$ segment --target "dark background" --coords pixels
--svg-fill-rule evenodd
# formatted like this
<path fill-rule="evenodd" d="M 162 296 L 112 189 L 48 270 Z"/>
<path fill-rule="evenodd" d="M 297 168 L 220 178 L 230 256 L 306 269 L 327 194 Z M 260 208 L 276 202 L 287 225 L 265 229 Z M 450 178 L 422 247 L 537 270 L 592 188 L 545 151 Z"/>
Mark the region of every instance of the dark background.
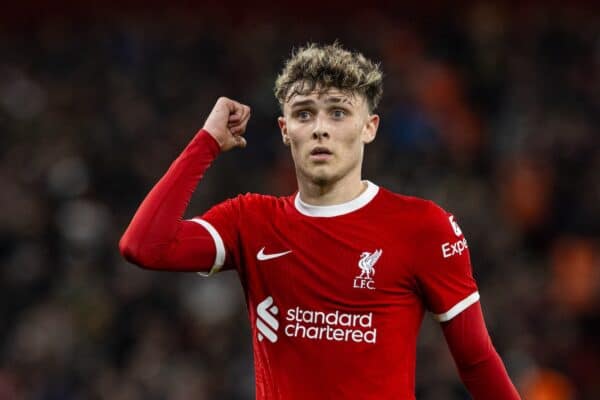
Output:
<path fill-rule="evenodd" d="M 121 260 L 116 244 L 141 200 L 202 124 L 218 96 L 226 95 L 251 105 L 254 112 L 248 128 L 248 148 L 221 155 L 207 175 L 186 216 L 201 214 L 212 204 L 247 191 L 286 195 L 296 190 L 289 151 L 281 143 L 276 122 L 279 108 L 272 94 L 273 80 L 293 48 L 311 41 L 326 43 L 336 40 L 381 62 L 385 76 L 379 136 L 366 150 L 364 177 L 395 191 L 432 199 L 455 214 L 468 239 L 490 335 L 525 400 L 600 399 L 600 12 L 593 2 L 420 2 L 409 6 L 390 1 L 365 3 L 304 1 L 285 4 L 265 1 L 252 4 L 137 1 L 72 2 L 4 4 L 0 17 L 0 399 L 253 399 L 253 377 L 250 336 L 242 292 L 235 273 L 226 272 L 205 281 L 194 274 L 143 271 Z M 417 399 L 422 400 L 467 399 L 437 324 L 427 315 L 421 334 L 417 364 Z"/>

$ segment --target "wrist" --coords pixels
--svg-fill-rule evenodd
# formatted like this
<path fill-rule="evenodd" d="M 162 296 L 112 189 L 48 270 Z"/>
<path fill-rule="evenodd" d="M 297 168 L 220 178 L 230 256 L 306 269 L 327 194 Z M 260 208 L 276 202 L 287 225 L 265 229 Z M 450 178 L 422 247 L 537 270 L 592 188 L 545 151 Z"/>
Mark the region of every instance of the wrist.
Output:
<path fill-rule="evenodd" d="M 225 138 L 223 133 L 221 129 L 216 126 L 211 126 L 211 124 L 205 124 L 202 128 L 201 130 L 203 130 L 209 134 L 219 145 L 222 149 L 225 144 Z"/>
<path fill-rule="evenodd" d="M 213 135 L 207 129 L 203 127 L 197 132 L 195 136 L 194 141 L 202 142 L 203 145 L 208 147 L 213 155 L 215 156 L 222 151 L 222 147 L 217 138 Z"/>

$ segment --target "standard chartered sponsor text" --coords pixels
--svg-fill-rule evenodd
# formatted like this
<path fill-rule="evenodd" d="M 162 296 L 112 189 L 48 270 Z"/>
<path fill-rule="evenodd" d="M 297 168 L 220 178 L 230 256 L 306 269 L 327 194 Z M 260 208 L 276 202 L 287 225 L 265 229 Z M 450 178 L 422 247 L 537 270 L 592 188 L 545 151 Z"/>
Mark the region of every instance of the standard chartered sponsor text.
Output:
<path fill-rule="evenodd" d="M 289 323 L 285 325 L 284 332 L 286 336 L 314 340 L 325 340 L 376 344 L 377 329 L 373 327 L 373 313 L 359 314 L 343 313 L 337 310 L 329 313 L 311 310 L 304 310 L 298 307 L 287 310 L 286 319 Z"/>

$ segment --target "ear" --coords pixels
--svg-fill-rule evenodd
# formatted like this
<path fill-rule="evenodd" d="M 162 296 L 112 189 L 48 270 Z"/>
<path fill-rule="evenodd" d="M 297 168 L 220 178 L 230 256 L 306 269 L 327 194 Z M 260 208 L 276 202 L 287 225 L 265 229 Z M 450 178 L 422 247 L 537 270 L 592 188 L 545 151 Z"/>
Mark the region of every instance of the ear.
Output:
<path fill-rule="evenodd" d="M 364 144 L 370 143 L 375 139 L 380 120 L 380 117 L 376 114 L 371 114 L 367 116 L 367 120 L 363 128 L 362 135 L 362 140 Z"/>
<path fill-rule="evenodd" d="M 282 140 L 284 144 L 289 146 L 290 141 L 287 132 L 287 123 L 285 117 L 281 116 L 279 116 L 277 121 L 281 132 L 282 138 Z"/>

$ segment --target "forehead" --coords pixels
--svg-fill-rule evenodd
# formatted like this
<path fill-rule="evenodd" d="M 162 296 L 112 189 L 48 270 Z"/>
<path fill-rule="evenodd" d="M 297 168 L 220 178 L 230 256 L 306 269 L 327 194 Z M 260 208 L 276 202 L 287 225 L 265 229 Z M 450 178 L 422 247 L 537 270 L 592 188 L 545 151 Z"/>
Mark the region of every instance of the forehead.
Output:
<path fill-rule="evenodd" d="M 361 96 L 354 93 L 345 91 L 335 88 L 331 88 L 326 90 L 317 90 L 304 94 L 294 94 L 286 101 L 285 105 L 293 108 L 299 106 L 311 104 L 325 104 L 334 103 L 345 104 L 351 106 L 360 106 L 364 102 Z"/>

